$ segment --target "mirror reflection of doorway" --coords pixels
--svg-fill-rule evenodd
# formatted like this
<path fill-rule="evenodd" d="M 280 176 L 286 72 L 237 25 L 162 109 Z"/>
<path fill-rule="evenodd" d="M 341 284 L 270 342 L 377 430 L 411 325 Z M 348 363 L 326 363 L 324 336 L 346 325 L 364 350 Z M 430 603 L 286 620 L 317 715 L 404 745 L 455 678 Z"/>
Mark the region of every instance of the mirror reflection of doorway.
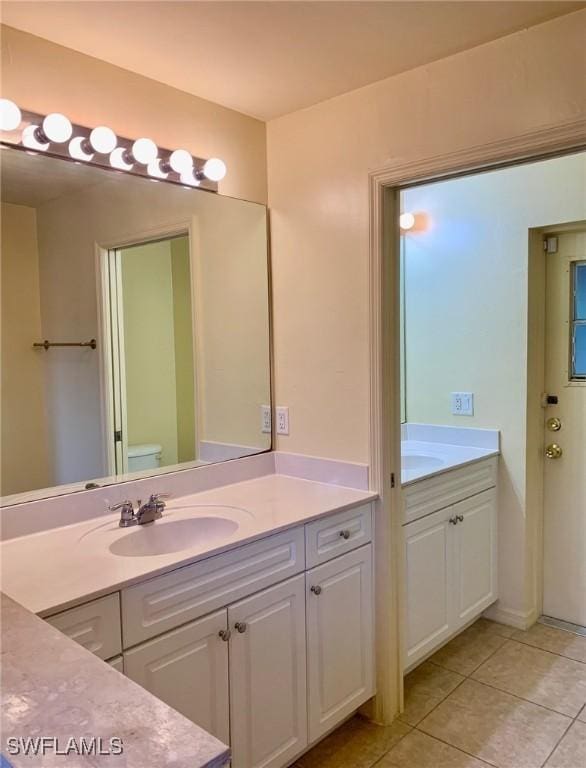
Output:
<path fill-rule="evenodd" d="M 196 395 L 195 391 L 192 286 L 189 241 L 186 234 L 108 251 L 109 305 L 112 345 L 112 429 L 114 474 L 155 469 L 196 460 Z"/>

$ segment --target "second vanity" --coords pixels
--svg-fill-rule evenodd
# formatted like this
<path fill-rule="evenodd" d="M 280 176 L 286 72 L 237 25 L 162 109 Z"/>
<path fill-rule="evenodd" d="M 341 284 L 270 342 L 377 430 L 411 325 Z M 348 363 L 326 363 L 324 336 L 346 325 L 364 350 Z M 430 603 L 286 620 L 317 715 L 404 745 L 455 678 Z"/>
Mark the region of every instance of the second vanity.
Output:
<path fill-rule="evenodd" d="M 373 493 L 273 475 L 171 501 L 162 519 L 150 525 L 119 529 L 117 516 L 112 515 L 3 542 L 4 590 L 89 650 L 231 747 L 233 768 L 284 767 L 374 695 L 373 570 L 372 553 Z M 19 563 L 29 563 L 29 574 Z M 188 537 L 197 530 L 192 546 Z"/>
<path fill-rule="evenodd" d="M 498 506 L 497 483 L 499 437 L 495 431 L 408 424 L 404 426 L 402 446 L 403 525 L 407 615 L 405 633 L 404 670 L 409 671 L 471 623 L 498 598 L 497 583 L 497 518 Z"/>

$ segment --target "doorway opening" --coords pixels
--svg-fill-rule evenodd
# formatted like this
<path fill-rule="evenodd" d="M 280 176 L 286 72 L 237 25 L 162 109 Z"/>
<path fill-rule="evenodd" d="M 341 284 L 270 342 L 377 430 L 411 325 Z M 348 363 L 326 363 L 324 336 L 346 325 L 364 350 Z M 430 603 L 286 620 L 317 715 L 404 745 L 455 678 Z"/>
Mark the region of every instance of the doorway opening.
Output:
<path fill-rule="evenodd" d="M 159 468 L 197 461 L 196 377 L 195 373 L 193 285 L 188 233 L 179 234 L 111 249 L 105 253 L 105 316 L 109 332 L 111 361 L 108 385 L 111 405 L 108 429 L 110 472 L 117 475 L 144 471 L 151 474 Z"/>

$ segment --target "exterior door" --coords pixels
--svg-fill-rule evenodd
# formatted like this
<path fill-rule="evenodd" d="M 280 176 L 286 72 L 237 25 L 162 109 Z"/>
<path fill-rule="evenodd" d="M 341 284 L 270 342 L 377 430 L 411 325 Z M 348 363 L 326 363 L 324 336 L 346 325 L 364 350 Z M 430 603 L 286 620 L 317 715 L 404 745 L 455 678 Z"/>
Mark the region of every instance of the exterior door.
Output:
<path fill-rule="evenodd" d="M 230 606 L 228 612 L 230 632 L 230 692 L 232 768 L 280 768 L 290 763 L 307 745 L 306 688 L 305 579 L 304 573 Z"/>
<path fill-rule="evenodd" d="M 544 615 L 580 625 L 586 625 L 586 231 L 559 235 L 557 252 L 546 255 L 546 326 L 545 383 L 547 395 L 558 400 L 545 408 L 544 529 Z"/>

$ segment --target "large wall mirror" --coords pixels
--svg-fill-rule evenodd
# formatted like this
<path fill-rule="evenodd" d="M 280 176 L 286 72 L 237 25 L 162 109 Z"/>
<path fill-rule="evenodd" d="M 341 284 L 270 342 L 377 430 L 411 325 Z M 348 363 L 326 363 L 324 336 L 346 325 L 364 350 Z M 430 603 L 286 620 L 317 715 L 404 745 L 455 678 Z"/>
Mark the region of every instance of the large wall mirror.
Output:
<path fill-rule="evenodd" d="M 0 153 L 2 218 L 1 249 L 1 493 L 3 505 L 83 488 L 257 453 L 271 449 L 271 430 L 263 430 L 262 411 L 270 406 L 269 303 L 266 207 L 204 191 L 3 147 Z"/>

